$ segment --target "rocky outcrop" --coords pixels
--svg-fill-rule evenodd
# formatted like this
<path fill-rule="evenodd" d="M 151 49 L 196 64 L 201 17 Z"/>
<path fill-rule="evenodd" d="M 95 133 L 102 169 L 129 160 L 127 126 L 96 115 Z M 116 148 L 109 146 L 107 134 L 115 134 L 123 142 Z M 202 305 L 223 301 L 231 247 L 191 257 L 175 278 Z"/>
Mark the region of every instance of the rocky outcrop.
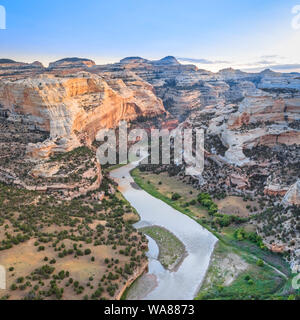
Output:
<path fill-rule="evenodd" d="M 139 267 L 137 268 L 133 274 L 127 280 L 122 287 L 117 293 L 114 299 L 117 300 L 121 300 L 124 294 L 129 287 L 141 276 L 148 270 L 148 265 L 149 265 L 148 261 L 144 263 Z"/>
<path fill-rule="evenodd" d="M 300 117 L 299 113 L 300 107 L 300 97 L 283 97 L 277 98 L 273 96 L 269 95 L 264 95 L 262 96 L 246 96 L 244 100 L 240 103 L 239 107 L 238 112 L 231 117 L 228 122 L 230 129 L 238 129 L 245 125 L 267 123 L 284 123 L 284 124 L 298 120 Z"/>
<path fill-rule="evenodd" d="M 294 93 L 300 89 L 300 81 L 299 74 L 295 73 L 286 73 L 288 74 L 283 73 L 273 72 L 272 70 L 268 69 L 261 72 L 261 79 L 259 85 L 258 83 L 258 87 L 268 91 L 271 92 L 284 93 Z"/>
<path fill-rule="evenodd" d="M 50 138 L 41 142 L 35 143 L 29 143 L 27 146 L 26 150 L 26 154 L 30 157 L 34 159 L 45 159 L 49 158 L 52 154 L 57 153 L 61 153 L 70 151 L 77 147 L 79 147 L 81 144 L 76 135 L 71 135 L 73 136 L 67 137 L 68 136 L 54 138 Z"/>
<path fill-rule="evenodd" d="M 283 253 L 285 250 L 285 245 L 281 245 L 273 244 L 270 246 L 269 247 L 269 248 L 272 252 L 277 253 Z"/>
<path fill-rule="evenodd" d="M 290 187 L 285 196 L 283 199 L 282 203 L 287 206 L 292 205 L 300 205 L 300 178 L 295 184 Z"/>
<path fill-rule="evenodd" d="M 203 114 L 203 116 L 208 115 L 212 118 L 209 122 L 208 130 L 208 134 L 219 136 L 223 144 L 227 149 L 225 154 L 225 158 L 228 162 L 239 166 L 252 163 L 245 155 L 244 150 L 252 148 L 261 145 L 271 147 L 281 144 L 290 145 L 300 145 L 300 128 L 294 124 L 300 120 L 300 96 L 294 97 L 282 97 L 278 98 L 271 95 L 263 95 L 259 96 L 259 90 L 255 96 L 246 96 L 239 105 L 236 113 L 233 105 L 227 105 L 226 107 L 216 106 L 212 108 L 205 108 L 199 115 Z"/>
<path fill-rule="evenodd" d="M 286 186 L 283 186 L 279 184 L 271 184 L 267 186 L 266 186 L 264 190 L 264 194 L 270 196 L 284 196 L 286 193 L 288 189 Z"/>
<path fill-rule="evenodd" d="M 230 180 L 232 185 L 237 186 L 237 188 L 242 189 L 244 189 L 249 186 L 249 182 L 247 178 L 247 177 L 239 175 L 238 174 L 232 173 L 230 176 Z"/>

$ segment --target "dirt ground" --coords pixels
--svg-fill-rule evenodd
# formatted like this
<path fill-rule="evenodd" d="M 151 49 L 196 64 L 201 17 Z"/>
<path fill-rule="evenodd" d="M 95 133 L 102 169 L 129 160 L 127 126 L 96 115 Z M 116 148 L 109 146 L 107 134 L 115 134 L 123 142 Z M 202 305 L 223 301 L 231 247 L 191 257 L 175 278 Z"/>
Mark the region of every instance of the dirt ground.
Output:
<path fill-rule="evenodd" d="M 178 202 L 183 206 L 185 202 L 189 202 L 196 199 L 199 192 L 191 186 L 184 183 L 177 177 L 171 177 L 166 173 L 160 173 L 159 175 L 151 173 L 145 172 L 140 172 L 139 175 L 144 178 L 145 181 L 149 181 L 155 187 L 157 191 L 166 196 L 171 198 L 174 193 L 179 193 L 182 197 Z M 206 210 L 198 204 L 194 206 L 190 206 L 189 208 L 191 212 L 197 217 L 207 217 L 208 215 Z"/>
<path fill-rule="evenodd" d="M 248 217 L 255 212 L 251 213 L 247 206 L 249 206 L 252 208 L 259 208 L 258 202 L 246 200 L 248 201 L 244 201 L 242 197 L 234 196 L 229 196 L 224 199 L 218 200 L 214 202 L 218 205 L 219 210 L 222 214 L 233 215 L 241 217 Z"/>
<path fill-rule="evenodd" d="M 41 267 L 47 263 L 43 259 L 48 256 L 48 262 L 54 258 L 57 262 L 52 265 L 55 269 L 55 274 L 62 270 L 69 271 L 71 277 L 75 279 L 85 286 L 85 294 L 91 295 L 93 291 L 92 287 L 96 288 L 107 268 L 107 266 L 104 261 L 107 257 L 120 260 L 120 264 L 125 264 L 129 259 L 123 255 L 120 255 L 117 251 L 108 246 L 101 246 L 93 247 L 92 252 L 92 256 L 95 257 L 95 261 L 91 262 L 91 256 L 83 256 L 77 259 L 72 256 L 70 257 L 58 258 L 51 248 L 46 246 L 44 251 L 37 252 L 37 249 L 34 245 L 35 240 L 31 238 L 31 240 L 5 251 L 1 252 L 0 259 L 0 264 L 5 267 L 7 275 L 6 290 L 1 291 L 2 296 L 9 293 L 11 299 L 20 299 L 24 296 L 23 292 L 18 290 L 14 291 L 8 290 L 13 283 L 20 277 L 24 277 L 29 274 L 34 270 Z M 82 299 L 82 296 L 79 297 L 72 288 L 65 288 L 64 297 L 66 299 Z M 65 240 L 64 242 L 67 248 L 72 245 L 69 240 Z M 124 279 L 119 279 L 119 285 L 122 286 Z M 89 287 L 85 285 L 90 282 L 91 286 Z M 13 267 L 13 272 L 8 270 Z M 46 279 L 45 284 L 49 283 Z M 92 276 L 93 280 L 89 281 Z"/>

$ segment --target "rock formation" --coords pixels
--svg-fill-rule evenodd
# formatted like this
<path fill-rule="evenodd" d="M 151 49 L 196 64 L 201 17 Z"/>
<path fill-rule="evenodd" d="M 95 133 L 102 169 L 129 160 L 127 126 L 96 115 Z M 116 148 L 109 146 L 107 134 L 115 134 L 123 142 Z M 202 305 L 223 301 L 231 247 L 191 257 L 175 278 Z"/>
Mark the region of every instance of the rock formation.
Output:
<path fill-rule="evenodd" d="M 4 80 L 0 81 L 0 103 L 3 109 L 8 111 L 9 120 L 16 121 L 25 121 L 33 124 L 36 128 L 50 133 L 50 139 L 37 145 L 29 145 L 28 152 L 34 156 L 47 157 L 53 151 L 68 151 L 78 146 L 82 143 L 91 144 L 99 130 L 105 128 L 114 128 L 122 120 L 130 121 L 140 117 L 153 117 L 164 113 L 165 111 L 161 100 L 154 95 L 152 86 L 146 83 L 139 78 L 133 76 L 126 84 L 120 79 L 114 79 L 107 76 L 99 76 L 83 72 L 75 75 L 59 76 L 46 75 L 14 81 Z"/>
<path fill-rule="evenodd" d="M 283 199 L 282 203 L 285 205 L 300 205 L 300 179 L 293 185 L 292 185 L 288 191 Z"/>
<path fill-rule="evenodd" d="M 96 65 L 95 62 L 89 59 L 83 58 L 79 58 L 76 57 L 72 58 L 67 58 L 59 60 L 55 62 L 49 64 L 49 69 L 57 69 L 61 68 L 64 69 L 69 69 L 85 67 L 91 67 L 95 65 Z"/>

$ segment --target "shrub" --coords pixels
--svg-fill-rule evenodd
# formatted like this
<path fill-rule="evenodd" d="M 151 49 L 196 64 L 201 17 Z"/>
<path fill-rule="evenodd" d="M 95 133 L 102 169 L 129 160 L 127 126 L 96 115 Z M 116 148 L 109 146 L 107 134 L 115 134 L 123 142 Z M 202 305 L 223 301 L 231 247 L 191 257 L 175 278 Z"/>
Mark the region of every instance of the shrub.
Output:
<path fill-rule="evenodd" d="M 83 256 L 83 252 L 79 249 L 76 250 L 76 255 L 79 256 Z"/>
<path fill-rule="evenodd" d="M 16 284 L 12 284 L 10 288 L 12 291 L 15 291 L 17 288 Z"/>
<path fill-rule="evenodd" d="M 17 283 L 23 283 L 24 281 L 24 277 L 20 277 L 17 279 Z"/>
<path fill-rule="evenodd" d="M 217 219 L 217 223 L 222 227 L 226 227 L 230 225 L 232 221 L 232 217 L 227 215 L 223 215 L 222 217 L 218 217 Z"/>
<path fill-rule="evenodd" d="M 238 239 L 236 240 L 241 241 L 245 239 L 246 235 L 246 233 L 244 229 L 242 228 L 238 228 L 240 229 L 235 230 L 234 235 L 235 239 Z"/>
<path fill-rule="evenodd" d="M 89 249 L 85 249 L 84 254 L 86 255 L 90 255 L 91 254 L 91 250 Z"/>
<path fill-rule="evenodd" d="M 254 283 L 254 282 L 251 278 L 249 281 L 248 279 L 248 284 L 251 285 L 255 284 Z"/>
<path fill-rule="evenodd" d="M 172 200 L 175 201 L 179 200 L 181 197 L 182 196 L 177 193 L 174 193 L 172 196 Z"/>
<path fill-rule="evenodd" d="M 260 267 L 263 267 L 264 265 L 264 261 L 260 259 L 258 261 L 257 259 L 256 265 Z"/>

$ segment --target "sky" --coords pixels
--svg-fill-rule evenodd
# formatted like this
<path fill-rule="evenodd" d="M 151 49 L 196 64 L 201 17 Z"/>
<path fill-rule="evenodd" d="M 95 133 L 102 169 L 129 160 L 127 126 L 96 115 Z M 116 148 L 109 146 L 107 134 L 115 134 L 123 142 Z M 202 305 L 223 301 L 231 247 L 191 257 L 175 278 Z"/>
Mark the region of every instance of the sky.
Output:
<path fill-rule="evenodd" d="M 7 58 L 27 62 L 40 61 L 44 64 L 66 57 L 80 57 L 89 58 L 100 64 L 118 61 L 126 56 L 139 56 L 149 59 L 158 59 L 170 55 L 175 56 L 181 63 L 194 64 L 201 68 L 213 71 L 230 67 L 254 72 L 269 68 L 277 71 L 286 72 L 300 71 L 300 0 L 151 0 L 87 0 L 83 1 L 67 0 L 0 0 L 0 4 L 6 9 L 6 30 L 0 30 L 0 58 Z"/>

